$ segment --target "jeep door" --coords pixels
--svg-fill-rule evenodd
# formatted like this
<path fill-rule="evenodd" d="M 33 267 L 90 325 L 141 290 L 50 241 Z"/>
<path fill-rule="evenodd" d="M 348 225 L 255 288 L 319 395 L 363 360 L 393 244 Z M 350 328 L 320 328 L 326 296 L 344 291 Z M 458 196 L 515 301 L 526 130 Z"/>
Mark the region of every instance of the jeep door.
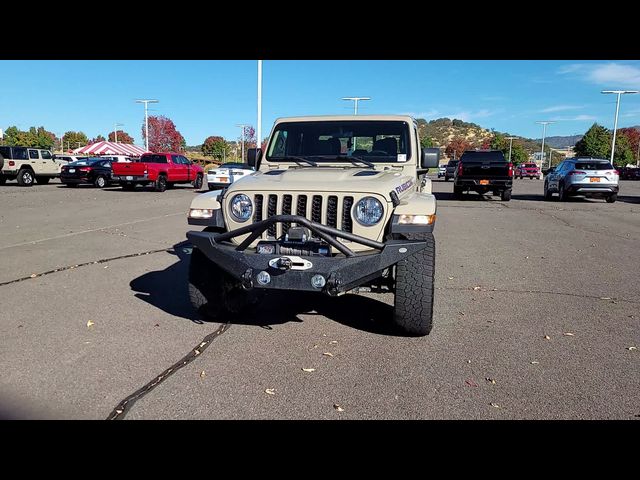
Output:
<path fill-rule="evenodd" d="M 56 162 L 49 150 L 43 150 L 39 150 L 42 161 L 42 173 L 48 175 L 55 175 L 59 174 L 61 169 L 61 165 Z"/>

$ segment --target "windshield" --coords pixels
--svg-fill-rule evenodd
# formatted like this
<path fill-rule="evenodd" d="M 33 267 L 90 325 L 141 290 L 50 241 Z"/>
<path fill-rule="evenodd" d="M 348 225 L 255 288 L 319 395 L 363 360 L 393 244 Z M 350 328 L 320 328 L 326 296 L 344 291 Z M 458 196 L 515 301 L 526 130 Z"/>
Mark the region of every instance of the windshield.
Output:
<path fill-rule="evenodd" d="M 577 162 L 575 166 L 576 170 L 612 170 L 614 167 L 608 162 Z"/>
<path fill-rule="evenodd" d="M 336 157 L 360 157 L 372 162 L 405 162 L 410 158 L 409 143 L 409 128 L 406 122 L 398 121 L 364 121 L 341 120 L 339 121 L 316 121 L 281 123 L 276 126 L 267 149 L 266 160 L 271 161 L 279 160 L 295 161 L 292 157 L 301 157 L 308 158 L 316 162 L 330 161 L 351 162 L 347 158 L 341 159 Z"/>
<path fill-rule="evenodd" d="M 537 168 L 537 165 L 535 164 L 523 164 L 523 168 Z"/>

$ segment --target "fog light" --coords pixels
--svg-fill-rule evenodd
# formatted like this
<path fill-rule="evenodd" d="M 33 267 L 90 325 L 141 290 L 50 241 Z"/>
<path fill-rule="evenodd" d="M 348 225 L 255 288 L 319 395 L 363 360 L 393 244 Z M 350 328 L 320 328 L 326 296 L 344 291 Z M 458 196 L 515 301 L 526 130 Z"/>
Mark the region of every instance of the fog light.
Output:
<path fill-rule="evenodd" d="M 311 283 L 314 288 L 318 288 L 319 289 L 324 287 L 326 283 L 326 282 L 325 278 L 321 275 L 317 274 L 319 275 L 314 275 L 311 280 Z"/>
<path fill-rule="evenodd" d="M 262 272 L 258 273 L 257 278 L 258 283 L 262 285 L 266 285 L 270 283 L 271 278 L 269 273 L 265 271 L 260 271 Z"/>

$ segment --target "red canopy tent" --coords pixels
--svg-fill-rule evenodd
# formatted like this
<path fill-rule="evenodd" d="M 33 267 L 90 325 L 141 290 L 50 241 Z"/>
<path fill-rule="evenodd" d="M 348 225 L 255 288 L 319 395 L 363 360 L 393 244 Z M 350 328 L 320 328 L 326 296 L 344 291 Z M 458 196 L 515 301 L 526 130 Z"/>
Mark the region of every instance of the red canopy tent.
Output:
<path fill-rule="evenodd" d="M 145 149 L 131 144 L 118 143 L 106 141 L 103 141 L 92 144 L 73 150 L 73 153 L 100 155 L 125 155 L 134 157 L 138 157 L 147 152 Z"/>

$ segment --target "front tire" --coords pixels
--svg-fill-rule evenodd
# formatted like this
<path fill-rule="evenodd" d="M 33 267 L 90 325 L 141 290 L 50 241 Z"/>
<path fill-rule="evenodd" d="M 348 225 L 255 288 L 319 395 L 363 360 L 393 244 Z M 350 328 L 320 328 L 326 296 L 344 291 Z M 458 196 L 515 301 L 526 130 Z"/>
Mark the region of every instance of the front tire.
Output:
<path fill-rule="evenodd" d="M 258 306 L 264 292 L 244 290 L 239 281 L 234 278 L 210 260 L 198 249 L 194 247 L 191 255 L 189 269 L 189 295 L 192 306 L 203 318 L 214 317 L 219 317 L 223 320 L 227 317 L 238 316 Z"/>
<path fill-rule="evenodd" d="M 552 198 L 552 193 L 549 191 L 547 182 L 545 182 L 544 187 L 544 200 L 546 201 L 550 201 Z"/>
<path fill-rule="evenodd" d="M 564 186 L 565 185 L 561 183 L 558 188 L 558 200 L 561 201 L 566 201 L 567 199 L 567 195 Z"/>
<path fill-rule="evenodd" d="M 95 187 L 100 188 L 105 188 L 107 184 L 106 176 L 100 175 L 98 176 L 97 176 L 94 182 Z"/>
<path fill-rule="evenodd" d="M 154 185 L 154 190 L 157 192 L 164 192 L 167 188 L 167 181 L 166 176 L 162 175 L 159 175 Z"/>
<path fill-rule="evenodd" d="M 609 203 L 615 203 L 615 202 L 617 199 L 617 193 L 616 195 L 615 193 L 610 195 L 606 198 L 606 202 Z"/>
<path fill-rule="evenodd" d="M 203 176 L 201 175 L 197 175 L 195 181 L 194 179 L 193 185 L 194 189 L 198 190 L 202 188 L 203 182 Z"/>
<path fill-rule="evenodd" d="M 500 196 L 502 201 L 510 201 L 511 199 L 512 191 L 511 189 L 507 189 L 502 191 Z"/>
<path fill-rule="evenodd" d="M 35 178 L 34 173 L 32 170 L 25 168 L 20 170 L 17 176 L 17 180 L 19 185 L 29 187 L 33 186 Z"/>
<path fill-rule="evenodd" d="M 427 244 L 426 248 L 399 262 L 395 267 L 395 292 L 393 318 L 393 322 L 403 333 L 413 336 L 421 336 L 428 335 L 432 329 L 433 323 L 434 282 L 435 264 L 435 241 L 432 233 L 407 235 L 408 240 L 426 240 Z"/>

